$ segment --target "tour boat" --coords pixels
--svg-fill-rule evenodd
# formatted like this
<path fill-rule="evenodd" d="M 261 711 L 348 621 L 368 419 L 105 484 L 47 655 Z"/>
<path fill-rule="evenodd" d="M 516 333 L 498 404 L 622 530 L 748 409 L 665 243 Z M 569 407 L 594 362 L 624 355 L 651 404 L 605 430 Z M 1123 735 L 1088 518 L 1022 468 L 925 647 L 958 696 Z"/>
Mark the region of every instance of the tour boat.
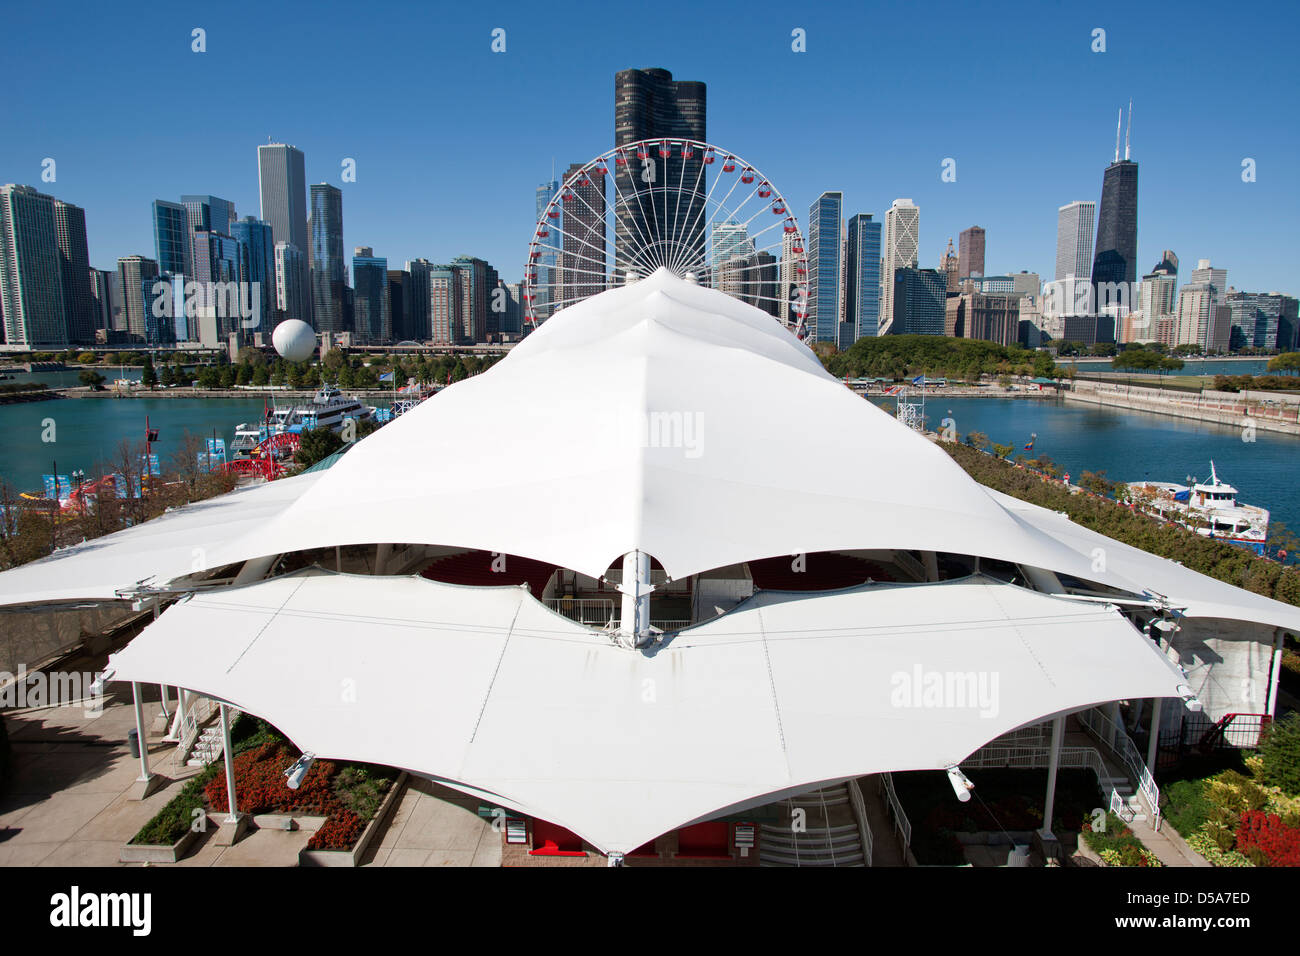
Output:
<path fill-rule="evenodd" d="M 1258 554 L 1264 554 L 1269 520 L 1269 510 L 1237 502 L 1237 488 L 1218 480 L 1215 464 L 1211 461 L 1211 479 L 1207 482 L 1195 482 L 1190 486 L 1173 483 L 1142 481 L 1128 484 L 1129 498 L 1143 510 L 1165 520 L 1174 521 L 1205 536 L 1247 546 Z"/>

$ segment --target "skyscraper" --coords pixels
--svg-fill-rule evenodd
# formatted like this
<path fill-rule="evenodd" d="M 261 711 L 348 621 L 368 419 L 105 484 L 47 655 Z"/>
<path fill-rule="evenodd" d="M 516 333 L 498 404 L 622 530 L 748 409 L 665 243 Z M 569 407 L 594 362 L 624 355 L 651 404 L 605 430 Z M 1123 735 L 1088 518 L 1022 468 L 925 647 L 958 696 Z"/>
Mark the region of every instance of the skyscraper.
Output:
<path fill-rule="evenodd" d="M 651 187 L 682 183 L 683 198 L 670 209 L 654 209 L 631 203 L 622 206 L 615 227 L 615 271 L 620 278 L 629 269 L 641 272 L 672 254 L 698 271 L 704 261 L 706 235 L 702 225 L 705 190 L 703 157 L 697 149 L 691 158 L 684 158 L 680 147 L 671 147 L 671 156 L 663 157 L 654 149 L 644 161 L 631 154 L 626 165 L 612 169 L 620 194 L 626 197 Z M 659 68 L 643 70 L 631 69 L 615 74 L 615 146 L 625 146 L 644 139 L 707 139 L 706 118 L 707 107 L 706 84 L 694 81 L 673 81 L 671 72 Z M 633 262 L 630 249 L 658 243 L 672 234 L 682 238 L 688 250 L 681 252 L 660 248 L 651 254 L 649 261 Z"/>
<path fill-rule="evenodd" d="M 404 300 L 406 307 L 408 326 L 406 336 L 419 342 L 430 339 L 430 271 L 435 266 L 426 259 L 420 258 L 405 262 L 405 270 L 411 275 L 404 290 Z"/>
<path fill-rule="evenodd" d="M 573 195 L 573 200 L 564 202 L 562 251 L 560 255 L 557 299 L 553 305 L 558 308 L 604 291 L 606 282 L 604 257 L 606 224 L 603 213 L 606 201 L 606 177 L 585 178 L 578 176 L 583 164 L 572 164 L 563 176 L 563 195 Z"/>
<path fill-rule="evenodd" d="M 946 317 L 946 275 L 934 269 L 920 269 L 913 267 L 901 267 L 894 271 L 894 289 L 891 300 L 894 311 L 893 317 L 886 334 L 912 334 L 945 335 Z"/>
<path fill-rule="evenodd" d="M 1061 281 L 1072 276 L 1082 278 L 1091 276 L 1093 229 L 1095 224 L 1096 204 L 1092 202 L 1075 201 L 1058 208 L 1058 220 L 1055 281 Z"/>
<path fill-rule="evenodd" d="M 344 259 L 343 244 L 342 195 L 338 188 L 328 183 L 321 183 L 310 186 L 311 204 L 311 284 L 312 317 L 316 331 L 336 333 L 347 331 L 345 308 L 346 267 Z"/>
<path fill-rule="evenodd" d="M 841 276 L 842 193 L 838 191 L 823 192 L 810 208 L 808 240 L 808 302 L 807 321 L 810 341 L 838 344 L 839 339 Z"/>
<path fill-rule="evenodd" d="M 464 326 L 462 294 L 462 283 L 459 269 L 452 265 L 435 265 L 429 269 L 431 340 L 435 345 L 450 345 L 461 344 L 465 341 L 463 333 Z"/>
<path fill-rule="evenodd" d="M 973 226 L 959 233 L 958 256 L 958 272 L 961 279 L 973 276 L 981 276 L 985 274 L 985 245 L 986 237 L 985 230 L 978 226 Z"/>
<path fill-rule="evenodd" d="M 940 259 L 939 271 L 944 272 L 947 278 L 947 294 L 957 293 L 960 283 L 959 264 L 959 258 L 955 251 L 952 238 L 949 237 L 946 250 Z"/>
<path fill-rule="evenodd" d="M 548 235 L 540 240 L 539 257 L 531 267 L 536 274 L 533 305 L 536 315 L 541 319 L 549 317 L 552 311 L 551 298 L 557 279 L 556 271 L 558 267 L 560 243 L 556 241 L 561 234 L 553 228 L 547 228 Z M 547 207 L 558 191 L 558 181 L 550 180 L 537 186 L 535 194 L 535 222 L 540 222 L 545 216 Z"/>
<path fill-rule="evenodd" d="M 70 344 L 93 344 L 95 339 L 89 274 L 90 270 L 84 209 L 55 198 L 54 205 L 56 236 L 58 244 L 67 338 Z"/>
<path fill-rule="evenodd" d="M 1096 313 L 1100 316 L 1115 306 L 1126 308 L 1136 280 L 1138 185 L 1138 164 L 1131 160 L 1127 136 L 1125 141 L 1124 160 L 1119 159 L 1119 127 L 1117 123 L 1115 161 L 1105 169 L 1101 199 L 1098 209 L 1096 241 L 1091 275 Z M 1098 341 L 1114 341 L 1113 336 L 1107 339 L 1098 324 Z"/>
<path fill-rule="evenodd" d="M 67 346 L 67 327 L 58 240 L 54 212 L 54 199 L 29 186 L 8 184 L 0 187 L 0 291 L 6 344 L 36 348 L 62 348 Z"/>
<path fill-rule="evenodd" d="M 919 210 L 909 197 L 894 200 L 886 214 L 882 255 L 881 334 L 887 334 L 898 313 L 894 307 L 895 275 L 897 270 L 903 268 L 916 268 L 918 264 L 919 232 Z"/>
<path fill-rule="evenodd" d="M 850 331 L 852 340 L 876 336 L 879 328 L 880 290 L 881 224 L 869 214 L 857 214 L 848 221 L 845 257 L 845 324 Z M 850 341 L 842 349 L 854 343 Z"/>
<path fill-rule="evenodd" d="M 214 196 L 192 195 L 182 195 L 181 202 L 187 212 L 191 264 L 195 261 L 196 256 L 193 240 L 193 234 L 200 231 L 211 232 L 227 236 L 236 217 L 234 203 Z"/>
<path fill-rule="evenodd" d="M 258 161 L 260 208 L 260 218 L 271 225 L 274 242 L 284 241 L 293 245 L 304 254 L 300 280 L 302 288 L 309 288 L 308 257 L 310 248 L 307 224 L 307 197 L 304 167 L 304 154 L 294 146 L 278 143 L 258 146 Z M 310 322 L 310 315 L 296 316 Z"/>
<path fill-rule="evenodd" d="M 191 251 L 191 240 L 187 209 L 183 204 L 162 200 L 154 200 L 152 207 L 152 215 L 156 258 L 162 270 L 173 274 L 192 276 Z"/>
<path fill-rule="evenodd" d="M 352 263 L 354 290 L 354 331 L 356 340 L 365 343 L 378 343 L 391 341 L 392 328 L 387 279 L 387 258 L 374 256 L 372 247 L 355 247 Z"/>
<path fill-rule="evenodd" d="M 736 257 L 747 257 L 753 254 L 755 250 L 754 245 L 749 236 L 747 226 L 735 220 L 712 223 L 710 240 L 712 248 L 711 260 L 715 271 L 711 278 L 711 283 L 714 288 L 723 288 L 720 284 L 720 267 Z"/>
<path fill-rule="evenodd" d="M 387 270 L 387 285 L 388 305 L 391 322 L 391 337 L 393 341 L 401 341 L 410 339 L 409 326 L 409 307 L 410 273 L 403 270 Z"/>
<path fill-rule="evenodd" d="M 1220 303 L 1225 302 L 1228 288 L 1227 279 L 1227 269 L 1213 268 L 1209 259 L 1200 259 L 1191 273 L 1190 282 L 1194 283 L 1205 282 L 1211 283 L 1215 288 Z"/>
<path fill-rule="evenodd" d="M 121 285 L 126 328 L 125 331 L 131 340 L 142 343 L 147 341 L 148 330 L 147 325 L 148 319 L 144 283 L 156 280 L 159 275 L 156 261 L 136 255 L 118 259 L 118 272 Z"/>
<path fill-rule="evenodd" d="M 245 333 L 258 332 L 268 333 L 272 331 L 271 316 L 277 305 L 277 286 L 275 272 L 275 252 L 272 227 L 268 223 L 248 215 L 231 226 L 232 236 L 239 244 L 240 267 L 238 280 L 248 287 L 246 295 L 250 304 L 255 302 L 259 314 L 241 327 Z"/>
<path fill-rule="evenodd" d="M 287 318 L 307 321 L 310 314 L 307 304 L 309 297 L 309 288 L 303 283 L 304 267 L 306 257 L 303 251 L 290 243 L 277 241 L 274 248 L 276 295 L 276 308 Z"/>

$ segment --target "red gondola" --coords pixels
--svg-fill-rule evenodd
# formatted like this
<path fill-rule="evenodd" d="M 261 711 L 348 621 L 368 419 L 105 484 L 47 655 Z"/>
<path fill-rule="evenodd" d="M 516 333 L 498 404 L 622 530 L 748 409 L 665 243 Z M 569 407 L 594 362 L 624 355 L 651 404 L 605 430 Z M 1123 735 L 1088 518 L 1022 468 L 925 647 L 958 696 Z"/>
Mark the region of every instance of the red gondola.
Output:
<path fill-rule="evenodd" d="M 772 194 L 772 190 L 769 183 L 766 181 L 762 181 L 759 185 L 757 192 L 757 195 L 761 198 L 769 198 Z"/>
<path fill-rule="evenodd" d="M 734 172 L 736 167 L 733 157 L 727 156 L 724 161 L 722 169 L 723 173 L 729 173 Z"/>
<path fill-rule="evenodd" d="M 791 248 L 792 254 L 799 255 L 803 254 L 805 250 L 802 244 L 795 243 Z"/>
<path fill-rule="evenodd" d="M 783 226 L 783 232 L 786 234 L 793 234 L 797 232 L 797 226 L 792 223 L 788 222 Z"/>
<path fill-rule="evenodd" d="M 708 149 L 703 156 L 703 163 L 706 165 L 710 165 L 714 162 L 716 158 L 712 149 Z"/>
<path fill-rule="evenodd" d="M 588 177 L 584 177 L 579 183 L 580 186 L 592 186 L 592 180 Z"/>
<path fill-rule="evenodd" d="M 543 227 L 537 231 L 537 237 L 540 239 L 544 239 L 549 237 L 549 230 Z"/>
<path fill-rule="evenodd" d="M 603 162 L 596 165 L 593 170 L 594 173 L 599 176 L 604 176 L 608 174 L 608 167 Z"/>
<path fill-rule="evenodd" d="M 616 166 L 626 166 L 628 161 L 626 156 L 622 153 L 618 153 L 615 157 L 615 162 Z"/>
<path fill-rule="evenodd" d="M 684 159 L 689 159 L 693 158 L 694 154 L 693 150 L 690 148 L 689 144 L 684 143 L 682 149 L 681 157 Z"/>
<path fill-rule="evenodd" d="M 671 157 L 672 151 L 670 142 L 665 140 L 659 145 L 658 152 L 660 157 L 665 159 Z"/>
<path fill-rule="evenodd" d="M 555 219 L 559 218 L 560 213 L 558 209 L 554 207 L 548 208 L 548 209 L 546 214 L 548 218 Z"/>
<path fill-rule="evenodd" d="M 746 167 L 741 176 L 741 182 L 744 184 L 749 184 L 753 182 L 755 177 L 754 170 L 750 167 Z"/>
<path fill-rule="evenodd" d="M 785 215 L 787 210 L 783 203 L 779 199 L 773 203 L 772 210 L 773 214 L 778 215 Z"/>
<path fill-rule="evenodd" d="M 650 158 L 649 148 L 643 145 L 638 148 L 637 153 L 637 157 L 641 160 L 646 160 Z"/>
<path fill-rule="evenodd" d="M 574 193 L 570 191 L 566 191 L 562 197 L 564 202 L 569 202 L 573 201 L 576 197 Z"/>

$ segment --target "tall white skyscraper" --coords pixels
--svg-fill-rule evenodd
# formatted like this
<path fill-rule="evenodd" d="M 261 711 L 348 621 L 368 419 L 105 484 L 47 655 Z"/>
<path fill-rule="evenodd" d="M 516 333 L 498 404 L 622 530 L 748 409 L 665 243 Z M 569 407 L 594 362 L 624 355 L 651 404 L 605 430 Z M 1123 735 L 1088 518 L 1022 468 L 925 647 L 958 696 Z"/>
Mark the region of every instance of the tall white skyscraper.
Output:
<path fill-rule="evenodd" d="M 916 268 L 918 264 L 919 232 L 919 209 L 908 197 L 894 200 L 885 216 L 882 256 L 881 283 L 880 334 L 887 334 L 893 321 L 894 301 L 894 271 L 899 268 Z"/>
<path fill-rule="evenodd" d="M 293 146 L 280 143 L 262 145 L 258 146 L 258 162 L 260 205 L 260 219 L 271 224 L 273 243 L 285 242 L 293 246 L 302 253 L 300 288 L 309 290 L 310 244 L 307 223 L 308 209 L 303 152 Z M 303 303 L 307 314 L 293 317 L 312 322 L 312 300 L 309 294 Z"/>
<path fill-rule="evenodd" d="M 754 245 L 744 224 L 734 220 L 721 221 L 711 224 L 711 238 L 713 273 L 711 278 L 713 287 L 722 289 L 722 266 L 734 258 L 752 256 L 755 252 Z M 737 277 L 743 280 L 743 273 Z"/>
<path fill-rule="evenodd" d="M 1216 293 L 1216 303 L 1221 305 L 1226 303 L 1227 285 L 1227 269 L 1213 268 L 1209 259 L 1200 259 L 1197 263 L 1197 267 L 1191 272 L 1190 283 L 1209 283 L 1214 286 Z"/>
<path fill-rule="evenodd" d="M 274 248 L 274 265 L 276 289 L 276 307 L 285 313 L 287 318 L 306 320 L 309 299 L 308 288 L 302 284 L 305 258 L 304 252 L 292 244 L 282 241 L 276 241 Z"/>
<path fill-rule="evenodd" d="M 1093 238 L 1096 212 L 1096 202 L 1075 201 L 1059 208 L 1055 280 L 1060 281 L 1072 276 L 1079 278 L 1091 278 Z"/>

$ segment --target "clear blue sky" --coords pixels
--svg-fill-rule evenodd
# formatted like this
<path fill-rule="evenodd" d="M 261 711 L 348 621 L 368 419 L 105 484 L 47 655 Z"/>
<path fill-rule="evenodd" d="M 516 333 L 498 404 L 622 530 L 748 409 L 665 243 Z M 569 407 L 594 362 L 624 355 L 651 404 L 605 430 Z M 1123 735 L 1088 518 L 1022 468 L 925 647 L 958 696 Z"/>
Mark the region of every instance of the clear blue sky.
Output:
<path fill-rule="evenodd" d="M 6 9 L 0 182 L 30 183 L 86 208 L 92 264 L 107 269 L 123 254 L 154 254 L 148 207 L 153 199 L 208 193 L 233 200 L 240 216 L 259 213 L 255 148 L 270 136 L 305 150 L 308 182 L 332 181 L 344 190 L 345 248 L 368 244 L 393 265 L 420 255 L 440 262 L 462 252 L 488 258 L 509 282 L 519 278 L 532 229 L 534 189 L 557 166 L 587 159 L 613 145 L 613 74 L 621 68 L 657 66 L 708 84 L 710 140 L 747 158 L 777 185 L 805 225 L 809 204 L 825 189 L 843 189 L 846 215 L 867 211 L 881 218 L 894 197 L 911 197 L 921 208 L 921 265 L 935 266 L 948 237 L 975 223 L 988 229 L 987 271 L 1053 271 L 1056 207 L 1076 199 L 1096 201 L 1113 150 L 1116 109 L 1134 100 L 1133 156 L 1140 164 L 1139 275 L 1172 247 L 1186 271 L 1207 257 L 1240 289 L 1300 293 L 1295 230 L 1300 217 L 1300 89 L 1295 54 L 1299 17 L 1295 3 L 947 3 L 845 4 L 808 10 L 787 2 L 528 4 L 494 0 L 450 6 L 370 1 L 362 4 L 223 3 L 183 9 L 177 4 L 12 4 Z M 492 28 L 507 29 L 507 53 L 490 52 Z M 191 28 L 207 29 L 207 53 L 191 52 Z M 39 181 L 43 157 L 57 159 L 57 182 Z M 343 157 L 357 160 L 357 182 L 339 182 Z M 957 182 L 939 181 L 944 157 L 957 159 Z M 790 51 L 794 27 L 807 30 L 807 53 Z M 1257 182 L 1241 182 L 1242 158 L 1257 160 Z M 1090 52 L 1095 27 L 1106 29 L 1106 53 Z"/>

